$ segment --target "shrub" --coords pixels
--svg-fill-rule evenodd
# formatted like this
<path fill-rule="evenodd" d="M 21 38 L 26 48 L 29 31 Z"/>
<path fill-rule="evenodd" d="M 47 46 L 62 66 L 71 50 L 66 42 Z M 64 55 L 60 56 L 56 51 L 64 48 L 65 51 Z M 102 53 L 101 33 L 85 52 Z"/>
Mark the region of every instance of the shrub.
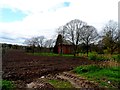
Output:
<path fill-rule="evenodd" d="M 109 60 L 110 59 L 104 56 L 98 56 L 97 54 L 96 60 L 103 61 Z"/>
<path fill-rule="evenodd" d="M 89 60 L 93 60 L 96 61 L 94 60 L 102 61 L 109 60 L 109 58 L 104 56 L 105 55 L 98 55 L 98 54 L 94 52 L 95 53 L 89 53 L 88 58 Z"/>
<path fill-rule="evenodd" d="M 89 53 L 88 55 L 88 59 L 91 60 L 96 60 L 97 54 L 93 52 L 94 53 Z"/>
<path fill-rule="evenodd" d="M 109 54 L 109 52 L 106 48 L 104 51 L 104 54 Z"/>
<path fill-rule="evenodd" d="M 120 61 L 120 55 L 113 55 L 112 58 L 113 60 Z"/>

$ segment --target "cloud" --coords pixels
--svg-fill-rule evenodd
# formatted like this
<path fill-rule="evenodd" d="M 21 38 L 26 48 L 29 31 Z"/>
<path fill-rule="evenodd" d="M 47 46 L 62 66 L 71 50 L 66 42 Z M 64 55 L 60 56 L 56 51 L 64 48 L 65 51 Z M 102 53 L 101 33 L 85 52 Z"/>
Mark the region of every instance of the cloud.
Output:
<path fill-rule="evenodd" d="M 7 40 L 15 40 L 11 38 L 9 38 L 11 37 L 0 36 L 0 39 Z"/>
<path fill-rule="evenodd" d="M 48 38 L 52 38 L 55 34 L 55 30 L 60 26 L 65 24 L 71 20 L 74 19 L 79 19 L 84 21 L 91 25 L 95 26 L 98 30 L 99 31 L 101 30 L 102 26 L 106 23 L 111 19 L 117 21 L 118 16 L 118 12 L 117 8 L 118 0 L 1 0 L 0 3 L 0 8 L 8 8 L 13 11 L 11 12 L 18 13 L 20 13 L 19 12 L 24 14 L 27 15 L 20 20 L 17 20 L 13 22 L 0 22 L 0 34 L 1 32 L 5 32 L 9 33 L 13 38 L 25 37 L 22 39 L 18 39 L 21 44 L 24 39 L 25 38 L 29 38 L 33 36 L 39 36 L 43 35 Z M 13 16 L 12 20 L 16 19 Z M 14 14 L 16 17 L 17 15 L 16 13 L 16 15 Z M 1 18 L 1 13 L 0 16 Z M 19 41 L 14 41 L 17 42 Z"/>
<path fill-rule="evenodd" d="M 9 33 L 3 32 L 1 33 L 0 34 L 0 43 L 8 43 L 19 44 L 23 44 L 24 40 L 28 39 L 27 38 L 23 37 L 20 37 L 16 36 L 16 37 Z"/>
<path fill-rule="evenodd" d="M 14 9 L 12 10 L 18 9 L 23 11 L 27 13 L 32 12 L 30 13 L 35 13 L 42 12 L 43 10 L 43 12 L 48 10 L 50 8 L 60 4 L 62 2 L 68 1 L 66 0 L 18 0 L 20 1 L 16 0 L 1 0 L 0 7 L 6 7 Z"/>

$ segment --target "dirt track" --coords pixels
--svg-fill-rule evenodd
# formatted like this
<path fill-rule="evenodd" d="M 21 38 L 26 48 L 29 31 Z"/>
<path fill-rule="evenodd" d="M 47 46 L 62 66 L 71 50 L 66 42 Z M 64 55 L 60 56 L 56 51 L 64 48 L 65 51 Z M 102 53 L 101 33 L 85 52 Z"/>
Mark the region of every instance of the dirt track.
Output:
<path fill-rule="evenodd" d="M 90 61 L 85 59 L 86 58 L 81 58 L 65 57 L 58 56 L 54 57 L 40 56 L 35 56 L 29 55 L 22 51 L 18 50 L 10 50 L 8 51 L 7 51 L 3 57 L 3 63 L 2 67 L 3 71 L 3 79 L 11 80 L 16 81 L 21 81 L 25 83 L 29 83 L 33 81 L 33 79 L 38 78 L 44 75 L 46 75 L 50 73 L 56 73 L 66 71 L 68 71 L 72 69 L 77 66 L 79 66 L 85 64 L 89 64 L 94 63 Z"/>

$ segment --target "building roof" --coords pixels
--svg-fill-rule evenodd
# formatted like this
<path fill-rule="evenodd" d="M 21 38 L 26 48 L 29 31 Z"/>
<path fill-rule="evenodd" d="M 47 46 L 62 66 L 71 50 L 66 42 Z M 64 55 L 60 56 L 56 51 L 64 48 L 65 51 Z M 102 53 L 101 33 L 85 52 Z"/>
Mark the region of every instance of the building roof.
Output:
<path fill-rule="evenodd" d="M 59 44 L 68 45 L 72 45 L 72 42 L 68 40 L 66 40 L 62 37 L 63 36 L 59 34 L 56 41 L 56 45 L 61 45 Z"/>
<path fill-rule="evenodd" d="M 63 39 L 62 42 L 63 40 L 62 44 L 67 45 L 73 45 L 71 44 L 73 43 L 68 40 Z"/>

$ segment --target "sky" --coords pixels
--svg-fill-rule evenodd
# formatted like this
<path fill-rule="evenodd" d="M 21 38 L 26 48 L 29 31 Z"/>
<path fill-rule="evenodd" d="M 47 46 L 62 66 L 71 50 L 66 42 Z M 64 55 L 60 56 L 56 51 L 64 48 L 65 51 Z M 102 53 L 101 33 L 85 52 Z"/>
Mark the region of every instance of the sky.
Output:
<path fill-rule="evenodd" d="M 77 19 L 81 20 L 85 22 L 89 25 L 91 25 L 93 26 L 100 32 L 105 24 L 110 20 L 118 21 L 118 4 L 119 0 L 0 0 L 0 43 L 22 44 L 25 40 L 25 39 L 37 36 L 45 36 L 47 40 L 48 39 L 52 39 L 50 38 L 56 39 L 56 29 L 61 26 L 72 20 Z"/>

